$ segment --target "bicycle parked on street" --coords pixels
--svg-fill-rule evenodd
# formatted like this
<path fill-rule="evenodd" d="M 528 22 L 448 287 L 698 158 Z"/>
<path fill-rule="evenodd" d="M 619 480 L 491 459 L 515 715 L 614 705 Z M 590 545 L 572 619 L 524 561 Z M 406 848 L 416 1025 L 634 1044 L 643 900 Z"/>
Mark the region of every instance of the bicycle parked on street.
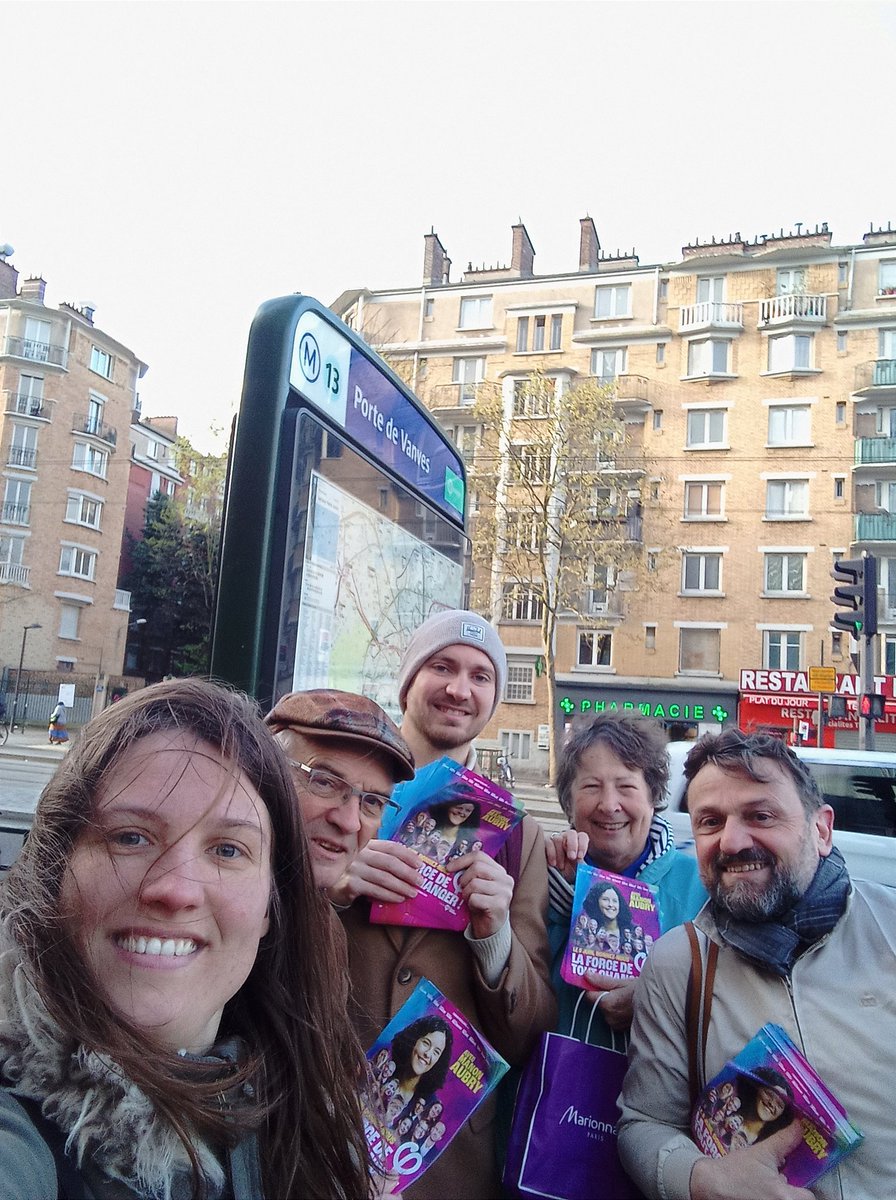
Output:
<path fill-rule="evenodd" d="M 508 755 L 503 753 L 498 755 L 496 762 L 500 773 L 500 782 L 503 787 L 510 789 L 514 788 L 515 782 L 513 771 Z"/>

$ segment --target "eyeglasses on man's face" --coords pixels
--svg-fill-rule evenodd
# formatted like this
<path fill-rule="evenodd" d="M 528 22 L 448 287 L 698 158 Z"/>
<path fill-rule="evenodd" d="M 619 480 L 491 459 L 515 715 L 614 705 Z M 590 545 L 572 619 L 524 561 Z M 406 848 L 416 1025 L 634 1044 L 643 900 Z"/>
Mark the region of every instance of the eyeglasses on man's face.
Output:
<path fill-rule="evenodd" d="M 398 805 L 387 796 L 377 793 L 356 788 L 331 771 L 290 760 L 291 767 L 302 773 L 301 782 L 312 795 L 333 805 L 344 805 L 354 796 L 358 797 L 360 811 L 366 817 L 379 820 L 388 808 L 399 809 Z"/>

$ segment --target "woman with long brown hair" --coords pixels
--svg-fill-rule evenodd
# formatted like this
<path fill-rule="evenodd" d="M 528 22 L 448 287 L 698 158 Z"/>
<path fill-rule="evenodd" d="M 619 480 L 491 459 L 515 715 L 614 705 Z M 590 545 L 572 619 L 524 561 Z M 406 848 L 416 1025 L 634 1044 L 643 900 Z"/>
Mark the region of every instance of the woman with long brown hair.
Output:
<path fill-rule="evenodd" d="M 372 1193 L 358 1095 L 366 1065 L 344 1010 L 344 966 L 334 941 L 329 910 L 314 881 L 286 760 L 247 697 L 201 681 L 177 681 L 153 686 L 119 702 L 86 727 L 40 798 L 33 829 L 0 894 L 0 1164 L 5 1195 L 218 1199 L 364 1198 Z"/>

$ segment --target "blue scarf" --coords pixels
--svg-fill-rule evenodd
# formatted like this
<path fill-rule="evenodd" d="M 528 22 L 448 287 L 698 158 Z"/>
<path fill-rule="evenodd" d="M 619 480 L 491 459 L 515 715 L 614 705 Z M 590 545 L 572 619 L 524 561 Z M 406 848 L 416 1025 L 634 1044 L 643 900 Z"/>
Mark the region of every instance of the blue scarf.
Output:
<path fill-rule="evenodd" d="M 776 920 L 753 922 L 735 918 L 712 909 L 717 928 L 724 942 L 762 967 L 783 978 L 789 977 L 795 962 L 803 952 L 833 929 L 844 912 L 850 888 L 850 880 L 842 854 L 835 846 L 828 857 L 822 858 L 808 889 L 787 913 Z"/>

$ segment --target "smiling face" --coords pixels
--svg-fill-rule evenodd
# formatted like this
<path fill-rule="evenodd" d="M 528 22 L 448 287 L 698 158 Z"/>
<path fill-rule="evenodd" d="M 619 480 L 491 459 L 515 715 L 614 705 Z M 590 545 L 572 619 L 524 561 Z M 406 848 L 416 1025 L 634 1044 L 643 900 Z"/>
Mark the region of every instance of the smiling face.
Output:
<path fill-rule="evenodd" d="M 61 891 L 60 906 L 66 925 L 110 1005 L 166 1048 L 205 1052 L 216 1037 L 223 1008 L 248 978 L 267 928 L 271 883 L 271 826 L 267 809 L 249 780 L 230 765 L 213 746 L 175 731 L 140 738 L 124 755 L 98 793 L 93 821 L 76 841 Z"/>
<path fill-rule="evenodd" d="M 826 804 L 807 815 L 792 777 L 778 763 L 764 760 L 765 781 L 722 770 L 709 762 L 696 773 L 688 788 L 688 800 L 701 878 L 717 907 L 738 919 L 760 921 L 774 918 L 789 910 L 810 884 L 821 857 L 826 857 L 832 849 L 833 810 Z"/>
<path fill-rule="evenodd" d="M 430 1070 L 438 1061 L 445 1049 L 446 1039 L 444 1032 L 439 1029 L 418 1038 L 413 1048 L 411 1056 L 411 1067 L 414 1075 L 421 1076 Z"/>
<path fill-rule="evenodd" d="M 619 898 L 614 888 L 607 888 L 601 894 L 598 901 L 598 907 L 607 924 L 615 921 L 619 914 L 620 908 Z"/>
<path fill-rule="evenodd" d="M 496 675 L 492 661 L 484 652 L 472 646 L 457 644 L 448 647 L 428 659 L 414 676 L 406 695 L 402 732 L 412 747 L 418 766 L 423 766 L 444 754 L 449 754 L 461 761 L 465 758 L 470 744 L 488 722 L 495 699 Z"/>
<path fill-rule="evenodd" d="M 603 742 L 597 742 L 582 753 L 578 770 L 571 789 L 574 827 L 588 836 L 590 856 L 599 867 L 620 873 L 640 856 L 645 847 L 654 812 L 649 790 L 641 770 L 628 768 Z"/>
<path fill-rule="evenodd" d="M 330 888 L 338 882 L 356 855 L 378 831 L 382 818 L 371 818 L 361 811 L 358 796 L 353 794 L 344 804 L 316 796 L 308 789 L 304 773 L 294 769 L 293 776 L 306 834 L 310 847 L 313 872 L 318 888 Z M 390 797 L 395 781 L 387 760 L 376 752 L 357 748 L 350 742 L 324 738 L 316 740 L 292 730 L 282 730 L 275 735 L 291 760 L 326 770 L 358 789 Z"/>
<path fill-rule="evenodd" d="M 758 1118 L 762 1121 L 767 1123 L 775 1120 L 782 1115 L 786 1106 L 786 1099 L 772 1086 L 758 1088 L 756 1099 L 756 1110 Z"/>
<path fill-rule="evenodd" d="M 451 806 L 448 810 L 448 818 L 450 823 L 455 826 L 459 826 L 471 816 L 474 811 L 474 804 L 470 803 L 459 803 Z"/>

